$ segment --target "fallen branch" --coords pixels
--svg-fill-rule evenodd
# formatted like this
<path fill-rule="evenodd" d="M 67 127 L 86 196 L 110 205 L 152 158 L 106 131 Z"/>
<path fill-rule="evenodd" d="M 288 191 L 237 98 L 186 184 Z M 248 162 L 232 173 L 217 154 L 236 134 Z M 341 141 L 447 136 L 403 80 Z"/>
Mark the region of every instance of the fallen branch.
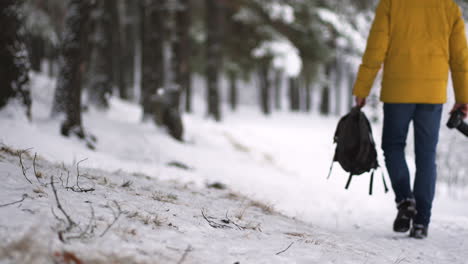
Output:
<path fill-rule="evenodd" d="M 178 263 L 178 264 L 182 264 L 185 260 L 187 256 L 193 249 L 190 245 L 189 245 L 182 256 Z"/>
<path fill-rule="evenodd" d="M 293 241 L 287 248 L 275 254 L 278 255 L 279 255 L 287 251 L 294 243 Z"/>
<path fill-rule="evenodd" d="M 27 149 L 25 150 L 19 150 L 17 153 L 19 157 L 20 161 L 20 163 L 23 175 L 27 181 L 31 184 L 32 184 L 31 180 L 29 180 L 26 174 L 27 170 L 24 165 L 22 158 L 22 154 L 23 154 L 31 149 Z"/>
<path fill-rule="evenodd" d="M 202 209 L 201 212 L 204 219 L 208 222 L 211 227 L 215 228 L 228 229 L 232 229 L 232 227 L 225 224 L 223 224 L 217 223 L 209 219 L 208 218 L 205 214 L 204 211 L 204 209 Z"/>
<path fill-rule="evenodd" d="M 116 212 L 109 206 L 110 210 L 111 209 L 114 216 L 114 219 L 112 223 L 101 233 L 100 237 L 103 237 L 108 231 L 117 221 L 121 215 L 122 213 L 122 211 L 120 206 L 114 199 L 114 203 L 117 208 L 117 212 Z"/>
<path fill-rule="evenodd" d="M 66 212 L 63 208 L 58 197 L 56 187 L 55 189 L 54 180 L 54 176 L 52 176 L 51 179 L 50 183 L 56 200 L 57 206 L 57 207 L 62 213 L 65 217 L 67 219 L 68 225 L 64 231 L 61 231 L 61 233 L 65 232 L 69 232 L 76 224 Z M 59 235 L 61 235 L 60 233 L 59 231 Z"/>
<path fill-rule="evenodd" d="M 66 238 L 69 240 L 76 239 L 80 239 L 92 237 L 93 234 L 94 236 L 94 230 L 95 224 L 94 226 L 95 218 L 95 214 L 93 206 L 90 203 L 91 215 L 88 225 L 87 225 L 85 230 L 80 233 L 81 234 L 74 236 L 70 236 Z"/>
<path fill-rule="evenodd" d="M 22 199 L 18 201 L 13 202 L 6 204 L 0 205 L 0 207 L 4 207 L 19 203 L 23 202 L 25 199 L 29 197 L 27 194 L 23 194 Z"/>

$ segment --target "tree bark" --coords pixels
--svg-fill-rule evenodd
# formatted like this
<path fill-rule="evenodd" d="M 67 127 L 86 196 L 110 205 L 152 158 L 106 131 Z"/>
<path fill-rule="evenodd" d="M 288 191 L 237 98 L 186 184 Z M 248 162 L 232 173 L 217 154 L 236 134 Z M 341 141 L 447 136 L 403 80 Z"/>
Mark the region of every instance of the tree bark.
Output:
<path fill-rule="evenodd" d="M 19 15 L 21 3 L 15 0 L 2 0 L 0 4 L 0 61 L 1 65 L 0 70 L 0 108 L 4 107 L 11 98 L 20 97 L 26 108 L 26 114 L 31 120 L 31 99 L 28 73 L 29 71 L 29 66 L 27 50 L 21 30 L 22 22 Z"/>
<path fill-rule="evenodd" d="M 222 19 L 222 10 L 223 10 L 221 1 L 217 0 L 205 0 L 206 6 L 205 11 L 207 33 L 206 48 L 206 65 L 207 91 L 208 115 L 217 121 L 221 121 L 219 77 L 220 71 L 222 67 L 222 25 L 221 27 Z"/>

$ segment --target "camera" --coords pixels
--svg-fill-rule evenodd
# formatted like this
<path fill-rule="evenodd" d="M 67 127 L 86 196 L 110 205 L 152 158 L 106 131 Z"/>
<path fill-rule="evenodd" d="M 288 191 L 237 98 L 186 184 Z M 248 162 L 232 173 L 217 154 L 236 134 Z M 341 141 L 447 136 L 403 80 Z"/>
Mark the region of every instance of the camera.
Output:
<path fill-rule="evenodd" d="M 464 117 L 464 114 L 461 109 L 457 109 L 452 113 L 448 122 L 447 125 L 448 128 L 452 129 L 456 128 L 458 130 L 463 134 L 468 137 L 468 124 L 463 121 Z"/>

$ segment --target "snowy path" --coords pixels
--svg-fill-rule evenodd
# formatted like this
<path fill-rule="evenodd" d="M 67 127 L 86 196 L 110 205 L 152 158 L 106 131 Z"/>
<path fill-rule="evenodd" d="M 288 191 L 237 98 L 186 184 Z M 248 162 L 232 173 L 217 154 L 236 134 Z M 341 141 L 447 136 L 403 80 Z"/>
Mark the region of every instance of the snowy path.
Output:
<path fill-rule="evenodd" d="M 349 191 L 343 190 L 347 177 L 336 164 L 331 180 L 325 180 L 333 153 L 332 138 L 337 120 L 308 115 L 279 114 L 266 119 L 253 110 L 245 110 L 227 117 L 224 123 L 216 124 L 196 115 L 185 117 L 187 144 L 180 144 L 170 139 L 150 124 L 139 124 L 139 110 L 134 106 L 113 99 L 109 113 L 90 112 L 84 116 L 84 123 L 99 139 L 96 153 L 85 149 L 80 142 L 63 138 L 58 135 L 58 123 L 47 118 L 49 102 L 47 92 L 34 95 L 41 100 L 35 106 L 35 121 L 31 124 L 18 118 L 14 108 L 0 113 L 0 141 L 15 148 L 32 148 L 51 162 L 71 164 L 84 158 L 88 158 L 84 166 L 102 170 L 112 178 L 109 172 L 118 171 L 124 175 L 142 173 L 157 179 L 163 190 L 172 188 L 171 180 L 204 190 L 206 183 L 222 182 L 232 190 L 271 206 L 280 213 L 295 218 L 298 222 L 284 217 L 266 215 L 257 211 L 250 216 L 262 224 L 262 231 L 239 232 L 210 229 L 200 218 L 200 207 L 209 207 L 209 213 L 221 218 L 229 210 L 241 207 L 242 201 L 223 198 L 223 193 L 209 193 L 207 198 L 194 198 L 185 192 L 177 193 L 183 202 L 196 201 L 202 206 L 185 205 L 183 218 L 198 216 L 198 220 L 179 224 L 187 232 L 166 234 L 162 237 L 150 234 L 142 239 L 143 243 L 175 243 L 178 250 L 188 245 L 200 245 L 191 254 L 195 260 L 202 260 L 208 263 L 228 263 L 236 261 L 243 263 L 468 263 L 468 208 L 466 204 L 468 189 L 458 188 L 455 196 L 449 194 L 444 185 L 440 185 L 434 206 L 432 223 L 428 240 L 417 241 L 391 231 L 391 224 L 396 213 L 393 202 L 393 193 L 384 194 L 380 177 L 375 177 L 373 197 L 368 195 L 369 176 L 354 178 Z M 173 161 L 185 163 L 194 169 L 189 171 L 166 166 Z M 171 263 L 184 252 L 177 251 L 161 263 Z M 272 252 L 281 250 L 295 241 L 290 249 L 279 256 L 272 256 Z M 135 188 L 144 183 L 134 180 Z M 375 128 L 377 142 L 381 133 Z M 285 235 L 292 232 L 299 237 Z M 123 196 L 129 201 L 133 196 Z M 457 146 L 466 149 L 466 145 Z"/>

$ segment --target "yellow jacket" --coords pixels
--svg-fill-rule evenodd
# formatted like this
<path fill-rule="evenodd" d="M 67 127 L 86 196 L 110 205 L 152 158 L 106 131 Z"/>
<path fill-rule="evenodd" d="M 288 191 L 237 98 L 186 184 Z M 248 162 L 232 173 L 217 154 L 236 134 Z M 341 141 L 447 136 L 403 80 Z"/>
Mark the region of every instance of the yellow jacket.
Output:
<path fill-rule="evenodd" d="M 375 18 L 371 29 L 366 48 L 354 87 L 354 95 L 363 98 L 368 96 L 377 74 L 382 64 L 384 65 L 381 95 L 381 101 L 388 103 L 424 103 L 438 104 L 445 103 L 447 99 L 447 91 L 448 73 L 450 68 L 457 103 L 468 103 L 468 49 L 465 31 L 465 25 L 460 9 L 453 0 L 381 0 L 377 8 Z"/>

